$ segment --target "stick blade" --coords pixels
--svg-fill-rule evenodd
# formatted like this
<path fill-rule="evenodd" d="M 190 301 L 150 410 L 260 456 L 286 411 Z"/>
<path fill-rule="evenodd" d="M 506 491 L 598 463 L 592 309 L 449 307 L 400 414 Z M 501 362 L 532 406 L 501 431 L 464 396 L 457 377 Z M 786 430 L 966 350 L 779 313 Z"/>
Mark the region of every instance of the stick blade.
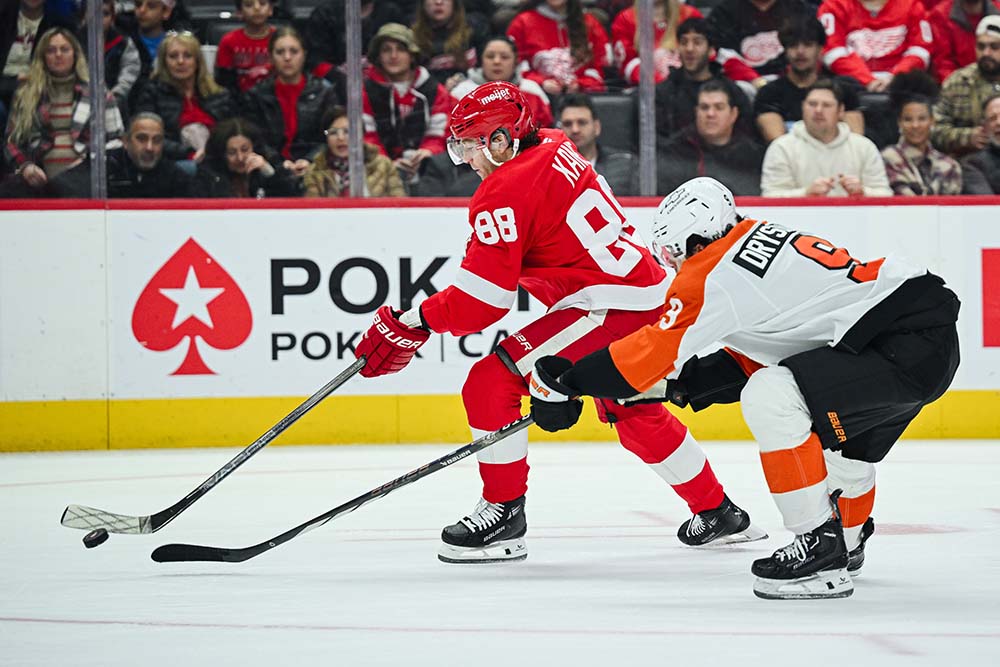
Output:
<path fill-rule="evenodd" d="M 174 562 L 241 562 L 249 557 L 241 557 L 244 550 L 236 549 L 231 549 L 185 544 L 168 544 L 156 548 L 151 555 L 152 560 L 159 563 Z"/>
<path fill-rule="evenodd" d="M 151 523 L 151 517 L 147 516 L 142 517 L 123 515 L 81 505 L 69 505 L 65 509 L 61 519 L 61 525 L 71 528 L 90 531 L 99 528 L 105 528 L 109 533 L 122 534 L 146 534 L 154 532 Z"/>

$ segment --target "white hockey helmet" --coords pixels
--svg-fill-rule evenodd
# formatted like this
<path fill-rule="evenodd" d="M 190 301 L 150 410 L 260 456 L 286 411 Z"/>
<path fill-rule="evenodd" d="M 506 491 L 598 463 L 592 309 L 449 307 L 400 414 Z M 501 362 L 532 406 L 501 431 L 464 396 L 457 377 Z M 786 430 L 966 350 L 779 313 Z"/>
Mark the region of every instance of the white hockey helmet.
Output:
<path fill-rule="evenodd" d="M 722 237 L 738 220 L 731 191 L 713 177 L 697 177 L 686 182 L 664 198 L 659 206 L 652 225 L 652 240 L 655 251 L 669 264 L 678 259 L 685 259 L 689 253 L 689 239 L 694 236 L 693 242 L 701 239 L 706 243 Z"/>

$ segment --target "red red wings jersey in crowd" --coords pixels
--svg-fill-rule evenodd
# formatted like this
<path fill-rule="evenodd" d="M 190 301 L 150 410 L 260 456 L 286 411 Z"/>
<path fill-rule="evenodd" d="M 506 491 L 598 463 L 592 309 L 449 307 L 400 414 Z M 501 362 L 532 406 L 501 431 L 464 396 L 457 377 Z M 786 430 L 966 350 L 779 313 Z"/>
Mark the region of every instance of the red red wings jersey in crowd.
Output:
<path fill-rule="evenodd" d="M 269 42 L 275 28 L 272 28 L 266 37 L 256 39 L 248 37 L 243 29 L 237 29 L 225 34 L 219 42 L 215 63 L 216 67 L 235 70 L 240 91 L 245 92 L 264 79 L 269 75 L 272 69 L 272 65 L 269 49 Z"/>
<path fill-rule="evenodd" d="M 636 46 L 637 26 L 636 8 L 629 7 L 618 14 L 612 23 L 611 32 L 612 48 L 615 60 L 625 80 L 633 84 L 639 84 L 639 54 Z M 681 61 L 675 49 L 669 51 L 660 47 L 667 27 L 667 22 L 654 22 L 654 62 L 656 66 L 654 77 L 657 84 L 669 76 L 669 67 L 681 67 Z M 687 4 L 680 4 L 677 25 L 690 18 L 703 18 L 702 14 L 697 8 Z"/>
<path fill-rule="evenodd" d="M 545 129 L 539 131 L 544 143 L 531 148 L 498 168 L 483 181 L 470 202 L 469 219 L 472 230 L 465 256 L 452 285 L 425 300 L 420 307 L 424 320 L 432 330 L 460 335 L 478 332 L 503 317 L 515 302 L 519 284 L 551 310 L 576 307 L 585 310 L 615 309 L 633 311 L 659 310 L 669 281 L 663 269 L 657 264 L 625 216 L 603 177 L 599 177 L 561 130 Z"/>
<path fill-rule="evenodd" d="M 637 26 L 636 12 L 633 6 L 619 13 L 615 18 L 612 25 L 612 46 L 613 56 L 625 81 L 638 86 L 640 76 L 638 51 L 635 45 Z M 668 50 L 659 46 L 666 31 L 667 24 L 663 22 L 654 24 L 654 63 L 655 67 L 654 80 L 658 84 L 669 76 L 671 67 L 681 67 L 681 61 L 677 50 Z M 753 68 L 744 62 L 737 52 L 721 48 L 715 58 L 723 67 L 724 75 L 734 81 L 752 81 L 759 76 Z M 682 3 L 679 7 L 679 16 L 677 25 L 690 18 L 703 18 L 703 14 L 695 7 Z"/>
<path fill-rule="evenodd" d="M 891 0 L 874 16 L 857 0 L 825 0 L 817 12 L 828 37 L 824 52 L 824 64 L 835 74 L 853 77 L 866 85 L 874 79 L 873 72 L 901 73 L 915 69 L 926 69 L 930 63 L 933 37 L 930 25 L 926 20 L 924 7 L 920 0 Z"/>
<path fill-rule="evenodd" d="M 608 38 L 604 28 L 592 15 L 584 14 L 584 20 L 592 53 L 591 61 L 582 64 L 572 62 L 568 31 L 565 23 L 542 14 L 544 4 L 537 10 L 528 10 L 516 15 L 507 29 L 507 34 L 517 45 L 519 58 L 531 68 L 522 73 L 541 84 L 547 78 L 562 80 L 575 76 L 581 90 L 596 92 L 605 91 L 603 68 L 610 62 L 610 48 Z"/>

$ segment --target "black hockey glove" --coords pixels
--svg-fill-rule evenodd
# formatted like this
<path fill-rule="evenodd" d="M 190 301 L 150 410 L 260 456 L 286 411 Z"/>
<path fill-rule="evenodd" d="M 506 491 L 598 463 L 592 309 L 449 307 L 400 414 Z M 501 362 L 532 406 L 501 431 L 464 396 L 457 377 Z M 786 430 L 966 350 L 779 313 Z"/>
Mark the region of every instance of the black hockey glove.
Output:
<path fill-rule="evenodd" d="M 567 429 L 576 424 L 581 414 L 583 405 L 576 390 L 560 381 L 559 377 L 573 366 L 570 360 L 556 356 L 545 356 L 537 361 L 529 383 L 531 416 L 541 429 L 551 432 Z"/>

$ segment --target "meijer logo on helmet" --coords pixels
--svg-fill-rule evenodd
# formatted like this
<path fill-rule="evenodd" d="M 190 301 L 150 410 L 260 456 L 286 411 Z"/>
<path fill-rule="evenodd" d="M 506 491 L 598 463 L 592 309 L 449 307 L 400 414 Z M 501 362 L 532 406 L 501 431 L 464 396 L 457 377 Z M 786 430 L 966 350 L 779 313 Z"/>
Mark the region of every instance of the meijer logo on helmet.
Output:
<path fill-rule="evenodd" d="M 505 99 L 510 97 L 510 91 L 505 89 L 500 89 L 480 99 L 481 105 L 485 106 L 494 101 Z"/>

